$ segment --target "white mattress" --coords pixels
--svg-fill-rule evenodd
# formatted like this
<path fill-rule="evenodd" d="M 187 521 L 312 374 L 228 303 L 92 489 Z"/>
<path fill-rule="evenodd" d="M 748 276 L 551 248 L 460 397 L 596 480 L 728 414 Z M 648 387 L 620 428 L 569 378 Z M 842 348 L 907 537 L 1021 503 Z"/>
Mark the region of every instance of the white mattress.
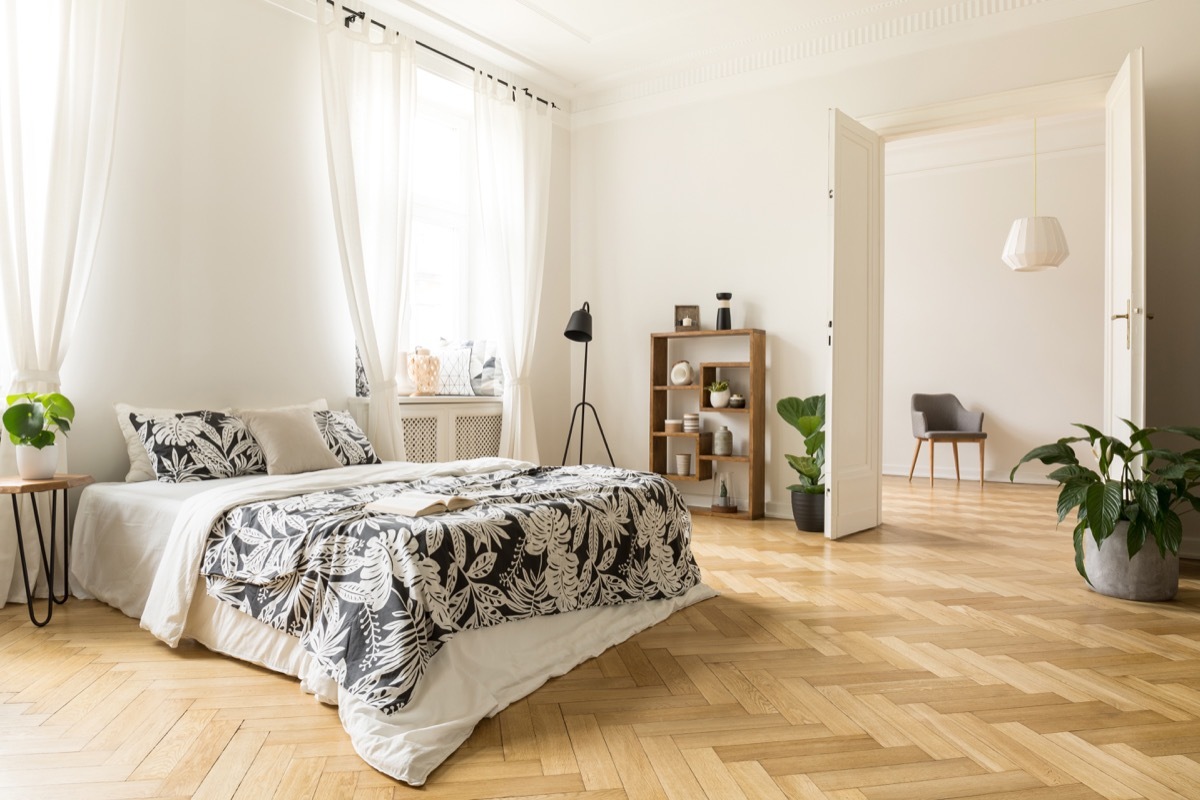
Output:
<path fill-rule="evenodd" d="M 376 769 L 411 784 L 422 785 L 429 773 L 468 737 L 479 720 L 495 714 L 544 683 L 691 604 L 716 594 L 702 583 L 677 599 L 604 607 L 520 621 L 459 633 L 436 654 L 410 704 L 388 716 L 358 700 L 321 673 L 298 640 L 209 597 L 198 574 L 182 635 L 212 649 L 301 679 L 301 687 L 324 702 L 339 704 L 339 716 L 357 752 Z M 97 599 L 141 619 L 174 524 L 186 501 L 205 492 L 261 478 L 249 477 L 187 484 L 134 483 L 97 484 L 84 489 L 75 518 L 71 555 L 71 575 L 76 596 Z"/>
<path fill-rule="evenodd" d="M 83 599 L 97 599 L 134 618 L 140 618 L 172 526 L 184 501 L 219 484 L 228 485 L 254 480 L 249 477 L 216 481 L 169 484 L 152 481 L 128 483 L 100 483 L 89 486 L 82 493 L 74 519 L 71 549 L 72 594 Z"/>

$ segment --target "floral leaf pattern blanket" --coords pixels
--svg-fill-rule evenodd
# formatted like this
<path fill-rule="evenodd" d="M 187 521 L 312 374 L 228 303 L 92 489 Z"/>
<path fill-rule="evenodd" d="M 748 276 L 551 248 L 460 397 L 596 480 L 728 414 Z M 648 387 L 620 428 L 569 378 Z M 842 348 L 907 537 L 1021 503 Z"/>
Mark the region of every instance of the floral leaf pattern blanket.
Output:
<path fill-rule="evenodd" d="M 602 466 L 530 468 L 456 477 L 445 476 L 331 489 L 237 506 L 217 519 L 210 530 L 201 565 L 208 593 L 269 625 L 297 636 L 325 671 L 350 693 L 388 714 L 407 704 L 434 654 L 456 632 L 539 615 L 680 596 L 699 582 L 700 574 L 690 550 L 691 519 L 679 492 L 662 476 Z M 366 502 L 409 491 L 465 496 L 477 502 L 472 508 L 419 518 L 366 512 Z"/>

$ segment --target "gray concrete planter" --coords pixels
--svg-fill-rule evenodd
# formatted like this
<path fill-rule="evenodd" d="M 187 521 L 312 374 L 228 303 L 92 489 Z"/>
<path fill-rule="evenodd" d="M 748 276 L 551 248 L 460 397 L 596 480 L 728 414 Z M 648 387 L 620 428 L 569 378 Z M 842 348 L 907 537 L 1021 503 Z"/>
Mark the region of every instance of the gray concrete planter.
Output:
<path fill-rule="evenodd" d="M 1098 547 L 1090 531 L 1084 533 L 1084 566 L 1093 589 L 1099 593 L 1117 598 L 1139 601 L 1164 601 L 1172 599 L 1177 594 L 1179 579 L 1179 556 L 1168 553 L 1166 558 L 1162 557 L 1152 537 L 1148 537 L 1146 543 L 1133 559 L 1128 557 L 1127 540 L 1128 521 L 1120 521 L 1112 535 L 1105 540 L 1102 547 Z"/>

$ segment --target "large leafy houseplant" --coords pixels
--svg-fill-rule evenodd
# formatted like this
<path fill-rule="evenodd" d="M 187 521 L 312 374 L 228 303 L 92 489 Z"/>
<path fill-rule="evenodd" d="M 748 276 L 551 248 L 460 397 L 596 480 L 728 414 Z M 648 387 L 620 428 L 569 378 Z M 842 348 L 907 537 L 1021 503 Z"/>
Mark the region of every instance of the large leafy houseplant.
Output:
<path fill-rule="evenodd" d="M 75 409 L 70 400 L 60 393 L 35 393 L 31 392 L 7 396 L 6 400 L 8 407 L 3 414 L 2 422 L 13 444 L 33 447 L 39 450 L 55 444 L 57 430 L 67 435 L 74 419 Z"/>
<path fill-rule="evenodd" d="M 1161 433 L 1179 434 L 1200 442 L 1200 427 L 1142 428 L 1127 420 L 1123 420 L 1130 429 L 1128 442 L 1106 434 L 1091 426 L 1076 424 L 1087 436 L 1067 437 L 1036 448 L 1025 455 L 1010 473 L 1010 482 L 1022 464 L 1036 459 L 1047 465 L 1062 465 L 1047 476 L 1061 485 L 1057 506 L 1060 524 L 1073 509 L 1077 512 L 1074 533 L 1076 570 L 1091 584 L 1084 563 L 1084 537 L 1089 530 L 1098 547 L 1117 530 L 1121 521 L 1127 521 L 1127 550 L 1130 560 L 1139 553 L 1148 540 L 1153 541 L 1162 557 L 1178 554 L 1182 538 L 1181 510 L 1200 509 L 1200 500 L 1194 492 L 1200 484 L 1200 448 L 1180 452 L 1152 444 L 1151 436 Z M 1081 465 L 1072 444 L 1087 441 L 1097 461 L 1095 470 Z"/>
<path fill-rule="evenodd" d="M 824 483 L 825 443 L 825 394 L 803 398 L 787 397 L 777 401 L 777 411 L 784 420 L 799 431 L 804 438 L 805 456 L 786 454 L 787 461 L 799 476 L 799 482 L 788 487 L 793 492 L 823 495 L 825 491 Z"/>

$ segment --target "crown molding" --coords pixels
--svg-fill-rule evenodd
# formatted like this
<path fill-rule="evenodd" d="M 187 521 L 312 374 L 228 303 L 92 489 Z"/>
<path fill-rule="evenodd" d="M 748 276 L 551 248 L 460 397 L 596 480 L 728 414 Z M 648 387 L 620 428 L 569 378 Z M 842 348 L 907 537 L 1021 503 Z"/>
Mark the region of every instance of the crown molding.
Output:
<path fill-rule="evenodd" d="M 957 0 L 935 8 L 898 13 L 889 18 L 866 21 L 812 36 L 810 26 L 795 27 L 752 42 L 735 42 L 722 49 L 722 55 L 683 67 L 623 80 L 609 87 L 583 92 L 577 86 L 572 98 L 572 126 L 578 128 L 753 88 L 834 72 L 940 45 L 986 38 L 1039 25 L 1145 3 L 1152 0 Z M 896 0 L 880 4 L 875 11 L 900 10 L 914 0 Z M 756 45 L 757 49 L 728 55 L 724 54 Z"/>

